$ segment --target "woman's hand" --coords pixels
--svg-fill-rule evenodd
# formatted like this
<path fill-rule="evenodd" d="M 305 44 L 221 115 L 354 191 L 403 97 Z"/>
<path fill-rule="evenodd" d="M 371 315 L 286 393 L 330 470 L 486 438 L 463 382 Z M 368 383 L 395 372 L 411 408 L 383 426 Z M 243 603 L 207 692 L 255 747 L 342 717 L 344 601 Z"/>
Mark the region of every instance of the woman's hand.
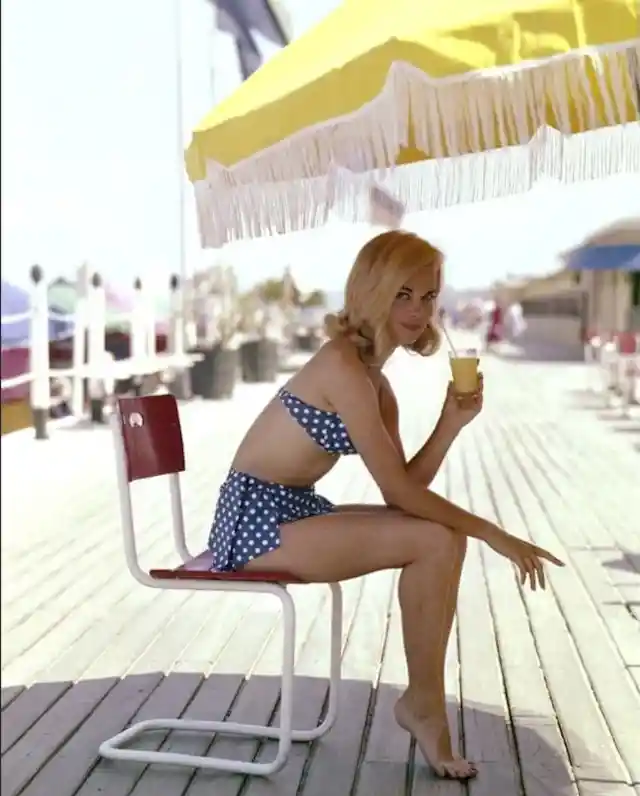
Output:
<path fill-rule="evenodd" d="M 542 558 L 558 566 L 564 566 L 563 562 L 546 550 L 511 535 L 497 528 L 494 532 L 487 535 L 483 538 L 495 551 L 514 562 L 519 571 L 521 582 L 524 586 L 528 576 L 532 590 L 536 590 L 537 583 L 544 589 L 546 585 Z"/>
<path fill-rule="evenodd" d="M 462 394 L 457 392 L 453 382 L 449 383 L 445 399 L 441 413 L 441 422 L 448 427 L 458 430 L 462 428 L 478 415 L 482 408 L 483 404 L 483 377 L 481 373 L 479 376 L 479 385 L 476 392 Z"/>

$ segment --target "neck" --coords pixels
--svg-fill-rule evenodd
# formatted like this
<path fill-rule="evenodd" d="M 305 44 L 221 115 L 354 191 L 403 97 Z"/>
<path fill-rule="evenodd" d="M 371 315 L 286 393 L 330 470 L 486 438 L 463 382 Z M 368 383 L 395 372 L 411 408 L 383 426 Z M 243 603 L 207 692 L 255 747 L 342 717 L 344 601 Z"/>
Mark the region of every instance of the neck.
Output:
<path fill-rule="evenodd" d="M 382 352 L 373 359 L 370 363 L 370 367 L 374 368 L 379 369 L 383 368 L 386 363 L 394 352 L 398 346 L 393 346 L 384 352 Z"/>

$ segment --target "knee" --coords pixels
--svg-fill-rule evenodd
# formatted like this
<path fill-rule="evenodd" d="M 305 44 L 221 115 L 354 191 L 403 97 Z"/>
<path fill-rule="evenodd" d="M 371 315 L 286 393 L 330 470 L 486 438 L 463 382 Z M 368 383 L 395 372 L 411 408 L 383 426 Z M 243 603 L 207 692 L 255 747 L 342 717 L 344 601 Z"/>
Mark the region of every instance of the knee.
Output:
<path fill-rule="evenodd" d="M 464 560 L 467 548 L 467 537 L 446 526 L 435 523 L 428 523 L 428 527 L 422 529 L 421 540 L 423 544 L 422 554 L 445 562 L 460 563 Z"/>

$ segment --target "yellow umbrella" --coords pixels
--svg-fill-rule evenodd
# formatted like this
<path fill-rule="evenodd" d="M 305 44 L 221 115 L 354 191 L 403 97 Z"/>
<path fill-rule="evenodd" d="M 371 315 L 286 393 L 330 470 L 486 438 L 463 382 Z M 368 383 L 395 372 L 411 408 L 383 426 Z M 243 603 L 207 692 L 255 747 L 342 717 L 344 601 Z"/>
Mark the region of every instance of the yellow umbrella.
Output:
<path fill-rule="evenodd" d="M 637 121 L 640 77 L 640 12 L 637 0 L 450 0 L 446 3 L 420 3 L 415 0 L 348 0 L 316 27 L 281 51 L 208 115 L 196 129 L 186 157 L 189 176 L 195 185 L 205 241 L 280 228 L 283 204 L 275 214 L 247 188 L 256 184 L 289 183 L 286 201 L 295 217 L 287 223 L 294 228 L 325 218 L 327 201 L 335 194 L 337 184 L 319 180 L 339 167 L 356 172 L 525 144 L 545 125 L 567 135 Z"/>

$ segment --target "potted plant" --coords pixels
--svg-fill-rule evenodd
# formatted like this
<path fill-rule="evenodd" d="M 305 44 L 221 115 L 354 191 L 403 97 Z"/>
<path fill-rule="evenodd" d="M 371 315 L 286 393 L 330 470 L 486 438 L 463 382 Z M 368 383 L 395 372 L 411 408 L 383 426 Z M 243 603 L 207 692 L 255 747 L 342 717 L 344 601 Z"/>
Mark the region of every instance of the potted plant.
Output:
<path fill-rule="evenodd" d="M 241 312 L 240 327 L 243 337 L 243 341 L 240 347 L 240 361 L 243 381 L 250 383 L 275 381 L 278 370 L 278 342 L 274 334 L 273 324 L 268 305 L 264 303 L 258 291 L 254 290 L 244 296 L 241 303 Z"/>
<path fill-rule="evenodd" d="M 209 280 L 201 284 L 201 292 L 204 320 L 202 331 L 204 337 L 192 351 L 202 355 L 202 359 L 194 365 L 192 375 L 192 386 L 194 394 L 199 395 L 207 399 L 219 399 L 230 398 L 233 394 L 238 375 L 239 359 L 238 351 L 239 337 L 237 330 L 238 313 L 236 284 L 232 270 L 218 266 L 212 270 Z"/>

